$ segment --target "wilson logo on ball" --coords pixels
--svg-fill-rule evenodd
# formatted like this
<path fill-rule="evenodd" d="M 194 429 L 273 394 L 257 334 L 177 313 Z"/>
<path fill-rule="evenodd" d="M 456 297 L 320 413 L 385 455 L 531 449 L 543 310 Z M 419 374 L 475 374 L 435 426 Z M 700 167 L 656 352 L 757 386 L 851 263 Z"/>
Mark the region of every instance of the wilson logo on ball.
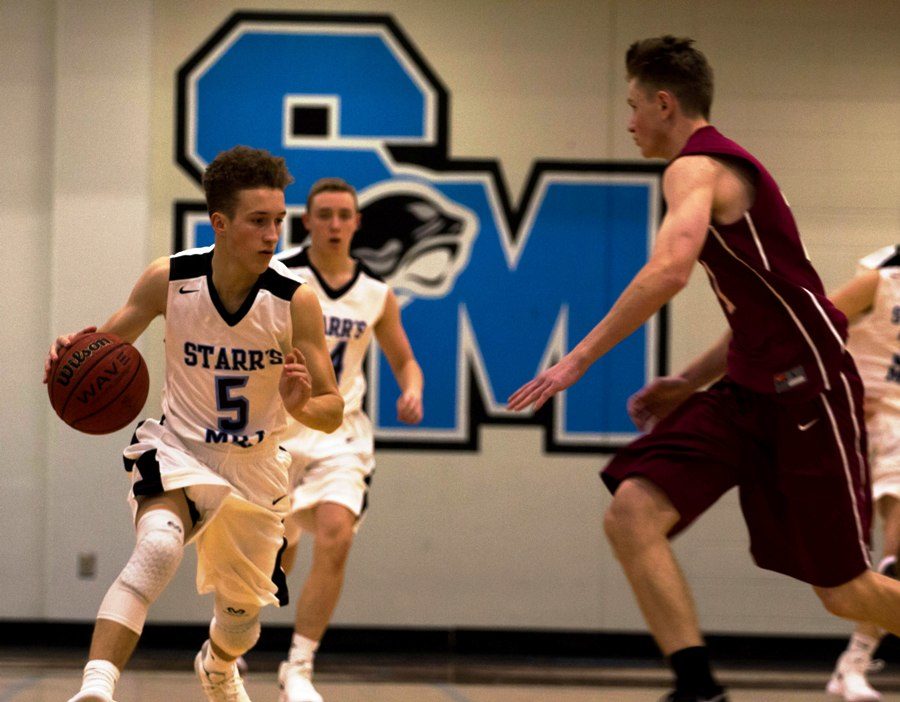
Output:
<path fill-rule="evenodd" d="M 67 386 L 71 380 L 76 370 L 81 366 L 84 361 L 92 356 L 95 351 L 112 343 L 111 339 L 107 338 L 102 338 L 95 341 L 83 350 L 73 353 L 70 359 L 58 370 L 55 382 L 63 386 Z"/>

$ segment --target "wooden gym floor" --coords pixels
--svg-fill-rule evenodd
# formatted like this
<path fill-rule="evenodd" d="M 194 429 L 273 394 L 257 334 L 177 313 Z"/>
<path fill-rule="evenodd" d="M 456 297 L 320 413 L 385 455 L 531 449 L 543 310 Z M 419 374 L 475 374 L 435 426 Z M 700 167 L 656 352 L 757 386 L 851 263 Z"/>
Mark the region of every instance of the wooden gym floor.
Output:
<path fill-rule="evenodd" d="M 320 657 L 316 678 L 317 687 L 327 702 L 656 702 L 667 690 L 668 672 L 659 665 L 530 659 L 407 657 L 334 654 Z M 69 649 L 0 649 L 0 702 L 65 702 L 78 688 L 84 652 Z M 748 666 L 719 668 L 720 678 L 730 687 L 730 702 L 823 702 L 830 699 L 824 691 L 831 662 L 823 662 L 820 667 L 761 669 Z M 171 657 L 156 651 L 138 655 L 121 679 L 117 692 L 117 702 L 204 702 L 191 668 L 192 655 L 179 651 Z M 277 656 L 268 652 L 251 658 L 246 690 L 255 702 L 278 702 L 278 688 L 276 676 Z M 893 663 L 871 679 L 883 694 L 883 702 L 900 702 L 900 665 Z"/>

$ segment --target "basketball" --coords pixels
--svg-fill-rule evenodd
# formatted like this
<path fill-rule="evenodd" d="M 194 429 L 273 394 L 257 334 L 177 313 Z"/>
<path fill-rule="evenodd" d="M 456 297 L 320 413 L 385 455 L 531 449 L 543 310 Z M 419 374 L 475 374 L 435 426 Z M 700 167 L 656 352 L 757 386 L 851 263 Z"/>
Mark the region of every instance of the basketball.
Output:
<path fill-rule="evenodd" d="M 146 364 L 138 350 L 129 343 L 110 333 L 93 332 L 77 336 L 68 348 L 61 349 L 59 357 L 51 369 L 48 387 L 50 401 L 58 416 L 72 428 L 88 434 L 107 434 L 123 428 L 135 419 L 145 404 L 149 388 L 149 376 Z"/>

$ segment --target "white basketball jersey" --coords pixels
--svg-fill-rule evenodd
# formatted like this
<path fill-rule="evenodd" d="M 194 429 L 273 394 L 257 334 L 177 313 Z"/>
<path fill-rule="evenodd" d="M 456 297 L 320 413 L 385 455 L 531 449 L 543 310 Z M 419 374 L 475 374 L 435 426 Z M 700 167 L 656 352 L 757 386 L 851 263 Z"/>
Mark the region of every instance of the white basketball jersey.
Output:
<path fill-rule="evenodd" d="M 345 402 L 344 415 L 360 410 L 366 389 L 366 382 L 362 367 L 373 333 L 373 327 L 382 316 L 389 288 L 381 279 L 357 259 L 355 272 L 349 283 L 338 289 L 331 288 L 311 263 L 306 248 L 285 251 L 279 258 L 290 270 L 304 279 L 316 291 L 323 311 L 326 340 L 341 394 Z"/>
<path fill-rule="evenodd" d="M 880 276 L 872 309 L 850 327 L 848 347 L 855 360 L 865 387 L 867 403 L 875 403 L 869 409 L 878 409 L 878 403 L 900 411 L 900 246 L 888 246 L 860 260 L 859 271 L 878 270 Z"/>
<path fill-rule="evenodd" d="M 303 282 L 274 258 L 239 309 L 234 314 L 225 309 L 212 283 L 213 246 L 185 251 L 171 256 L 165 327 L 166 375 L 162 403 L 166 424 L 180 437 L 215 448 L 250 447 L 267 442 L 277 451 L 277 443 L 268 439 L 284 429 L 287 417 L 278 388 L 285 356 L 291 350 L 293 333 L 290 307 L 293 294 Z"/>

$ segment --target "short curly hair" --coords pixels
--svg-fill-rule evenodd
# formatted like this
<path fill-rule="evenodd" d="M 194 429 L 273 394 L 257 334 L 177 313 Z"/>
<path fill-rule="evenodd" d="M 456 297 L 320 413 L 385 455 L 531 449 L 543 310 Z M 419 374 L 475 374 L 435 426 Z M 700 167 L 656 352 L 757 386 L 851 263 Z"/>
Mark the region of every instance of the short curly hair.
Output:
<path fill-rule="evenodd" d="M 202 180 L 209 215 L 218 211 L 232 218 L 236 210 L 239 191 L 258 188 L 270 188 L 284 191 L 294 180 L 289 171 L 283 158 L 274 156 L 267 151 L 240 145 L 218 154 L 205 170 Z"/>
<path fill-rule="evenodd" d="M 713 72 L 704 54 L 693 46 L 695 40 L 667 35 L 633 42 L 626 54 L 626 67 L 628 79 L 635 78 L 645 87 L 667 90 L 674 94 L 686 114 L 691 116 L 702 115 L 705 119 L 709 119 L 713 95 Z"/>

